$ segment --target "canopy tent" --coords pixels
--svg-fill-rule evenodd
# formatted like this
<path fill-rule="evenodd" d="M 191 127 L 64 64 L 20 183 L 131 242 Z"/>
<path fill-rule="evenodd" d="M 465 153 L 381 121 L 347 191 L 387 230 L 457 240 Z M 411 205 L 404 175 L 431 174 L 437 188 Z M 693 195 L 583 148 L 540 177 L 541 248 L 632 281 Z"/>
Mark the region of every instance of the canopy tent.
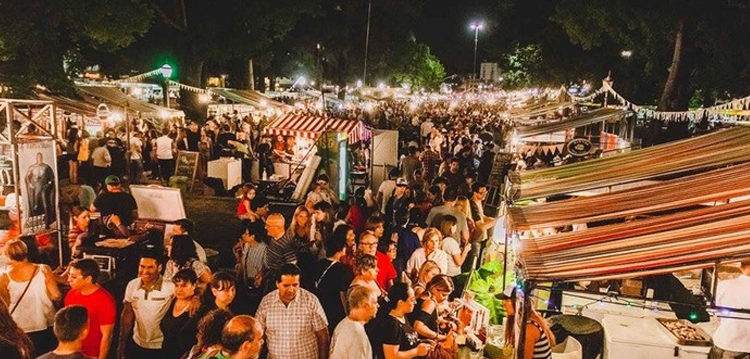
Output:
<path fill-rule="evenodd" d="M 217 95 L 223 97 L 232 102 L 247 104 L 257 108 L 272 108 L 289 109 L 290 107 L 282 103 L 272 99 L 256 91 L 250 90 L 245 90 L 226 88 L 208 88 L 207 91 Z"/>
<path fill-rule="evenodd" d="M 558 111 L 563 111 L 565 108 L 572 107 L 576 104 L 572 102 L 543 102 L 545 103 L 531 105 L 518 109 L 510 109 L 511 119 L 517 122 L 528 122 L 523 119 L 530 119 L 532 120 L 538 117 L 542 117 L 548 114 L 557 112 Z"/>
<path fill-rule="evenodd" d="M 279 117 L 264 128 L 263 133 L 267 135 L 298 136 L 311 139 L 317 139 L 324 131 L 332 131 L 345 132 L 348 136 L 347 142 L 350 144 L 369 139 L 371 134 L 361 121 L 349 120 L 345 120 L 289 113 Z"/>
<path fill-rule="evenodd" d="M 704 208 L 638 221 L 599 227 L 540 238 L 522 240 L 519 255 L 527 279 L 542 280 L 597 280 L 669 273 L 681 270 L 709 267 L 722 260 L 735 260 L 750 257 L 750 200 Z"/>
<path fill-rule="evenodd" d="M 97 85 L 80 85 L 75 85 L 83 95 L 86 101 L 93 104 L 106 103 L 111 106 L 115 106 L 123 108 L 127 108 L 132 112 L 137 112 L 146 117 L 163 119 L 176 118 L 184 118 L 185 115 L 183 111 L 167 108 L 131 97 L 121 91 L 118 87 Z"/>
<path fill-rule="evenodd" d="M 633 189 L 629 189 L 591 197 L 582 197 L 523 207 L 509 207 L 509 224 L 513 229 L 520 230 L 538 229 L 563 226 L 628 217 L 665 211 L 750 195 L 750 183 L 746 180 L 750 169 L 750 164 L 744 164 L 666 181 Z"/>
<path fill-rule="evenodd" d="M 517 200 L 532 199 L 638 181 L 671 174 L 710 169 L 750 161 L 750 127 L 737 127 L 732 129 L 721 130 L 708 134 L 603 158 L 554 167 L 511 174 L 509 177 L 512 184 L 509 191 L 510 197 Z"/>
<path fill-rule="evenodd" d="M 51 101 L 55 103 L 56 107 L 68 112 L 86 117 L 96 117 L 96 105 L 87 102 L 83 99 L 79 100 L 74 99 L 60 95 L 42 92 L 37 92 L 35 96 L 41 100 Z"/>
<path fill-rule="evenodd" d="M 618 108 L 601 108 L 585 113 L 579 116 L 561 121 L 550 122 L 539 125 L 525 126 L 520 126 L 516 127 L 516 136 L 522 138 L 561 131 L 568 129 L 581 127 L 610 120 L 621 120 L 629 111 Z"/>

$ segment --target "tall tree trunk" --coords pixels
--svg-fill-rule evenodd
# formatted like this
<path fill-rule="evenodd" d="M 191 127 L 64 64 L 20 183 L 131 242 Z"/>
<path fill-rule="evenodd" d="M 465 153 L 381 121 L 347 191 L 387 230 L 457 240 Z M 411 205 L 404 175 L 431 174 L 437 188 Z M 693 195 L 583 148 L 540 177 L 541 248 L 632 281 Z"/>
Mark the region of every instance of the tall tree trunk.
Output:
<path fill-rule="evenodd" d="M 672 62 L 669 68 L 669 73 L 659 102 L 658 109 L 663 111 L 668 110 L 673 110 L 672 101 L 677 85 L 677 81 L 683 54 L 683 39 L 687 17 L 684 16 L 679 19 L 678 28 L 675 37 L 674 48 Z"/>

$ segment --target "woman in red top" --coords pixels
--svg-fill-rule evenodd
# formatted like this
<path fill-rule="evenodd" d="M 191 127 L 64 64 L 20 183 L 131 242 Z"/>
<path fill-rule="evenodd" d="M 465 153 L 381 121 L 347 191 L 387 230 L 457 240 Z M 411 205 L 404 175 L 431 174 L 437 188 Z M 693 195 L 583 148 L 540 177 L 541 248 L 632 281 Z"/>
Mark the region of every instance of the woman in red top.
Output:
<path fill-rule="evenodd" d="M 239 201 L 236 212 L 236 216 L 240 219 L 248 219 L 255 222 L 258 218 L 258 216 L 251 207 L 251 202 L 256 196 L 257 191 L 255 187 L 251 183 L 246 183 L 241 190 L 241 194 L 239 198 Z"/>
<path fill-rule="evenodd" d="M 368 217 L 367 208 L 364 196 L 365 187 L 359 187 L 355 192 L 353 199 L 345 220 L 347 224 L 351 225 L 355 232 L 355 234 L 361 234 L 365 229 L 365 224 Z"/>

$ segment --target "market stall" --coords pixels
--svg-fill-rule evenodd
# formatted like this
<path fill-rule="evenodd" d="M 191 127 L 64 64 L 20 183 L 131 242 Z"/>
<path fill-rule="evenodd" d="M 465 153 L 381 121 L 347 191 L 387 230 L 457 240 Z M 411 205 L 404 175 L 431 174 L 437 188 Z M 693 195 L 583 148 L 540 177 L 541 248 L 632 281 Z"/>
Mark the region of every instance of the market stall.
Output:
<path fill-rule="evenodd" d="M 511 185 L 508 196 L 512 200 L 521 201 L 580 191 L 588 190 L 650 179 L 662 176 L 703 170 L 750 161 L 750 145 L 747 140 L 750 135 L 750 127 L 736 127 L 717 131 L 704 135 L 645 148 L 618 155 L 554 167 L 511 173 L 509 177 Z"/>
<path fill-rule="evenodd" d="M 263 129 L 263 136 L 272 138 L 272 148 L 273 176 L 267 176 L 280 182 L 286 179 L 290 179 L 295 183 L 303 183 L 308 179 L 300 178 L 315 156 L 319 156 L 336 192 L 344 199 L 347 191 L 349 175 L 349 146 L 367 140 L 371 137 L 370 132 L 361 121 L 345 120 L 288 113 L 278 118 Z M 310 175 L 315 176 L 314 168 Z M 262 178 L 264 171 L 260 171 Z"/>
<path fill-rule="evenodd" d="M 537 289 L 532 295 L 532 289 L 542 282 L 570 282 L 616 280 L 647 277 L 701 269 L 713 269 L 711 293 L 715 293 L 718 276 L 718 266 L 725 263 L 734 263 L 750 257 L 750 200 L 736 200 L 748 195 L 750 188 L 740 177 L 750 169 L 750 165 L 744 164 L 627 190 L 599 195 L 588 198 L 576 198 L 531 206 L 509 208 L 508 226 L 517 250 L 517 270 L 522 279 L 524 313 L 534 305 L 531 298 L 540 296 Z M 627 357 L 628 352 L 622 352 L 623 343 L 644 346 L 655 345 L 650 356 L 655 358 L 676 356 L 687 358 L 705 357 L 707 350 L 699 345 L 688 345 L 670 336 L 670 327 L 654 319 L 640 320 L 621 318 L 628 313 L 617 311 L 614 316 L 600 316 L 609 350 L 605 357 L 614 358 Z M 637 286 L 638 280 L 623 284 L 620 295 L 642 294 L 648 288 Z M 676 318 L 667 308 L 645 304 L 660 318 Z M 678 313 L 676 317 L 697 320 L 704 308 L 698 308 L 688 313 Z M 592 304 L 604 306 L 609 288 L 589 303 L 579 308 Z M 564 229 L 579 224 L 598 223 L 608 224 L 591 227 L 584 226 L 574 230 Z M 674 350 L 656 350 L 665 343 L 671 343 Z M 719 206 L 704 206 L 715 201 L 727 203 Z M 650 301 L 658 302 L 658 295 Z M 692 329 L 692 324 L 682 323 Z M 701 302 L 692 301 L 688 306 Z M 629 328 L 626 336 L 623 328 Z"/>
<path fill-rule="evenodd" d="M 251 115 L 256 117 L 281 115 L 292 108 L 254 90 L 246 90 L 226 88 L 207 88 L 206 91 L 211 94 L 219 97 L 220 101 L 216 103 L 209 103 L 207 107 L 207 112 L 208 116 L 232 115 L 236 112 L 240 117 Z"/>
<path fill-rule="evenodd" d="M 125 111 L 130 116 L 136 117 L 139 116 L 143 118 L 152 120 L 158 124 L 171 121 L 182 124 L 184 120 L 185 116 L 183 111 L 165 107 L 140 100 L 134 97 L 129 96 L 117 86 L 112 86 L 86 83 L 88 84 L 76 84 L 76 87 L 82 95 L 84 100 L 90 104 L 97 106 L 103 103 L 108 105 L 112 111 L 119 111 L 121 120 L 125 120 Z"/>

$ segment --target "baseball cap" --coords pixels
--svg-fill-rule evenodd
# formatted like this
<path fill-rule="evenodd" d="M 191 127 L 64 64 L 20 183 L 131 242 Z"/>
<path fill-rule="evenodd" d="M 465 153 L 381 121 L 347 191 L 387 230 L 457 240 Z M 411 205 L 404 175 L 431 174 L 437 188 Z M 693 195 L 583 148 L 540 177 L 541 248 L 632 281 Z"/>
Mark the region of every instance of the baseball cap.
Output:
<path fill-rule="evenodd" d="M 396 186 L 408 186 L 408 182 L 404 177 L 400 177 L 396 179 Z"/>
<path fill-rule="evenodd" d="M 108 185 L 120 185 L 121 183 L 119 177 L 114 175 L 110 175 L 105 178 L 105 184 Z"/>

